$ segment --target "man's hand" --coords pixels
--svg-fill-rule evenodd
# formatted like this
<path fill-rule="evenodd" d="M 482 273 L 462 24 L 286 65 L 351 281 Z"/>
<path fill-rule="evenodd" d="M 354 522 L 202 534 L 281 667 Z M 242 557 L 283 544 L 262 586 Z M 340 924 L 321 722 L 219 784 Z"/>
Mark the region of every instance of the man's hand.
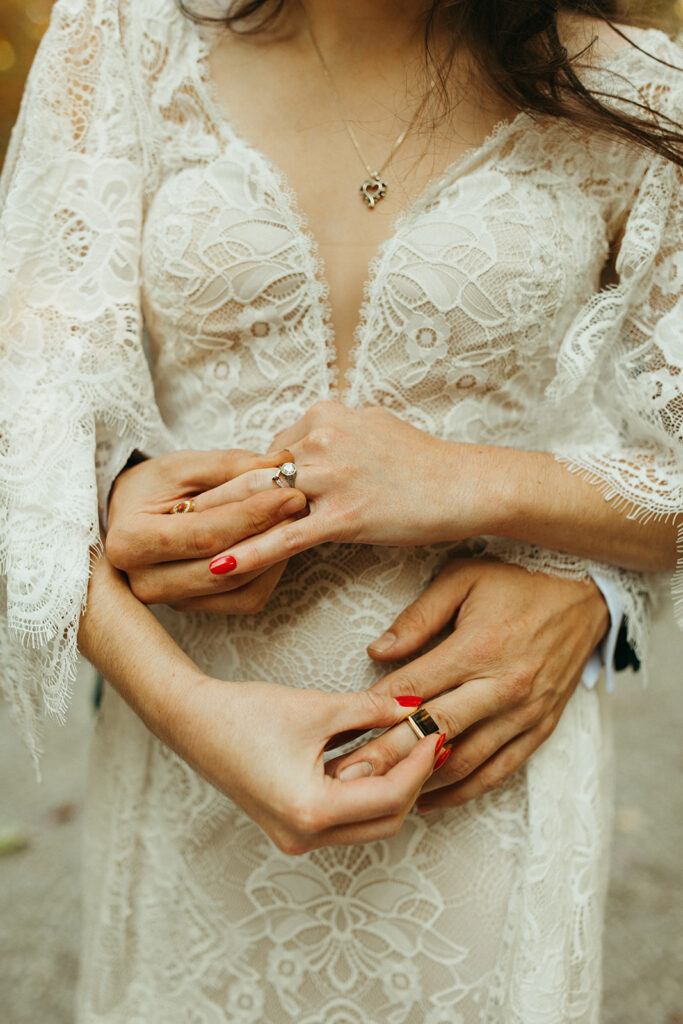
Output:
<path fill-rule="evenodd" d="M 263 571 L 235 577 L 213 574 L 207 569 L 213 557 L 225 548 L 282 523 L 293 522 L 306 506 L 306 497 L 296 489 L 271 486 L 264 489 L 263 477 L 292 456 L 286 451 L 263 456 L 240 450 L 222 451 L 181 451 L 148 459 L 124 471 L 115 481 L 110 498 L 105 550 L 111 564 L 127 573 L 133 594 L 146 604 L 166 603 L 181 611 L 206 611 L 227 614 L 251 614 L 262 610 L 284 571 L 286 560 Z M 218 505 L 197 498 L 195 512 L 169 515 L 171 508 L 182 499 L 199 495 L 238 477 L 230 498 Z"/>
<path fill-rule="evenodd" d="M 448 565 L 418 599 L 403 612 L 385 635 L 367 650 L 376 661 L 391 661 L 413 655 L 457 616 L 453 632 L 438 646 L 381 680 L 372 689 L 383 694 L 419 696 L 447 738 L 435 775 L 425 784 L 418 808 L 424 811 L 458 805 L 501 785 L 552 732 L 579 681 L 586 662 L 609 626 L 605 601 L 594 583 L 561 578 L 486 559 L 456 559 Z M 416 738 L 407 724 L 402 724 L 326 767 L 342 779 L 384 773 L 412 749 Z"/>

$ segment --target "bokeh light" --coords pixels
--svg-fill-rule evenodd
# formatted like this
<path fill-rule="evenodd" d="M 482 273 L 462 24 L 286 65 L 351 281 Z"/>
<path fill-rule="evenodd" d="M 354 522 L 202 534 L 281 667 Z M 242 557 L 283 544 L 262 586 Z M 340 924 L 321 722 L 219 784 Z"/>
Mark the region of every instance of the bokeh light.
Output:
<path fill-rule="evenodd" d="M 25 81 L 38 44 L 48 24 L 53 0 L 1 0 L 0 7 L 0 165 L 2 164 L 11 128 L 16 119 Z"/>

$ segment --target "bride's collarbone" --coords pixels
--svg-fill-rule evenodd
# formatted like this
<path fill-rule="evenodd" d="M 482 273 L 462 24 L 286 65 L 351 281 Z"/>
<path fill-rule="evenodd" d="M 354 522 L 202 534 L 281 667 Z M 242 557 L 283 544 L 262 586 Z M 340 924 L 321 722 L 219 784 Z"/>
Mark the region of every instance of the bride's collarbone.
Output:
<path fill-rule="evenodd" d="M 433 93 L 431 103 L 389 161 L 392 150 L 422 101 L 426 88 L 422 55 L 416 53 L 416 68 L 412 77 L 403 66 L 388 74 L 386 66 L 375 71 L 364 66 L 362 77 L 350 70 L 335 86 L 343 102 L 343 109 L 317 63 L 317 58 L 286 42 L 260 44 L 228 35 L 212 51 L 209 64 L 215 96 L 234 131 L 260 152 L 282 173 L 318 239 L 333 238 L 339 243 L 352 244 L 359 234 L 377 246 L 397 216 L 466 151 L 483 142 L 496 124 L 510 114 L 498 104 L 453 86 L 452 110 L 443 118 L 439 97 Z M 359 191 L 370 170 L 381 170 L 388 194 L 369 212 Z M 362 153 L 359 154 L 349 134 L 349 124 Z"/>
<path fill-rule="evenodd" d="M 396 221 L 464 152 L 481 143 L 509 112 L 460 95 L 447 116 L 429 124 L 416 124 L 387 165 L 383 166 L 414 112 L 415 96 L 407 97 L 405 71 L 398 67 L 394 81 L 379 71 L 375 82 L 367 71 L 360 89 L 345 82 L 340 90 L 349 106 L 343 112 L 316 64 L 284 44 L 260 46 L 229 36 L 213 49 L 209 62 L 214 95 L 234 133 L 244 140 L 279 173 L 307 227 L 321 260 L 329 295 L 328 314 L 336 341 L 338 369 L 343 372 L 350 362 L 364 291 L 370 276 L 370 264 L 392 236 Z M 360 188 L 369 175 L 365 164 L 380 171 L 387 186 L 387 193 L 371 210 L 361 197 Z M 351 121 L 364 161 L 351 140 L 345 119 Z"/>

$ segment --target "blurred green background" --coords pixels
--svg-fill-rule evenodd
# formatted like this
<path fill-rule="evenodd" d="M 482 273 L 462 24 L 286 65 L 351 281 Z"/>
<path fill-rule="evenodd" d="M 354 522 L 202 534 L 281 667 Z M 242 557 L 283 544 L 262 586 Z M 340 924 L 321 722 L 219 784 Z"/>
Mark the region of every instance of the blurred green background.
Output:
<path fill-rule="evenodd" d="M 53 0 L 0 0 L 0 167 L 3 161 L 10 132 L 16 118 L 25 79 L 31 64 L 35 50 L 48 23 Z M 659 20 L 664 28 L 674 30 L 683 26 L 683 0 L 651 0 L 630 5 L 634 9 L 647 11 Z"/>

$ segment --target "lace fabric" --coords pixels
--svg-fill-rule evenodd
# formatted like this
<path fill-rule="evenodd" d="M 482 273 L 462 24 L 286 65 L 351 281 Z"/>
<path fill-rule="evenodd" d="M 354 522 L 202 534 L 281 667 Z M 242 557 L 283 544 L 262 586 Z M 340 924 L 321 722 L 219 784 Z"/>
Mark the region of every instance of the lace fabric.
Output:
<path fill-rule="evenodd" d="M 0 550 L 4 583 L 1 632 L 3 685 L 35 753 L 43 712 L 66 713 L 91 549 L 99 543 L 98 506 L 132 448 L 268 447 L 274 432 L 335 391 L 325 273 L 293 197 L 277 170 L 219 114 L 211 95 L 207 58 L 214 36 L 183 18 L 172 0 L 59 0 L 30 79 L 0 187 L 0 447 Z M 327 850 L 293 862 L 277 852 L 244 815 L 151 737 L 115 693 L 107 690 L 95 735 L 90 782 L 85 956 L 79 1014 L 80 1024 L 149 1021 L 255 1024 L 285 1021 L 404 1024 L 421 1012 L 427 1024 L 557 1024 L 598 1020 L 600 924 L 609 818 L 609 737 L 599 694 L 577 691 L 554 734 L 505 787 L 468 807 L 425 821 L 414 815 L 397 839 L 358 850 Z M 643 519 L 681 510 L 681 173 L 657 158 L 521 115 L 445 173 L 407 213 L 372 265 L 345 402 L 382 405 L 441 438 L 551 451 Z M 428 582 L 450 551 L 329 545 L 293 560 L 267 609 L 257 617 L 232 619 L 158 612 L 171 634 L 205 670 L 225 679 L 271 678 L 298 686 L 362 688 L 379 676 L 363 649 Z M 594 72 L 675 114 L 682 108 L 677 74 L 625 50 Z M 490 539 L 488 551 L 534 570 L 585 576 L 590 562 L 538 547 Z M 642 659 L 652 579 L 600 565 L 620 587 L 633 643 Z M 616 287 L 599 290 L 609 244 L 623 223 Z M 676 65 L 682 55 L 663 35 L 652 32 L 647 43 Z M 140 341 L 143 323 L 150 335 L 150 369 Z"/>

